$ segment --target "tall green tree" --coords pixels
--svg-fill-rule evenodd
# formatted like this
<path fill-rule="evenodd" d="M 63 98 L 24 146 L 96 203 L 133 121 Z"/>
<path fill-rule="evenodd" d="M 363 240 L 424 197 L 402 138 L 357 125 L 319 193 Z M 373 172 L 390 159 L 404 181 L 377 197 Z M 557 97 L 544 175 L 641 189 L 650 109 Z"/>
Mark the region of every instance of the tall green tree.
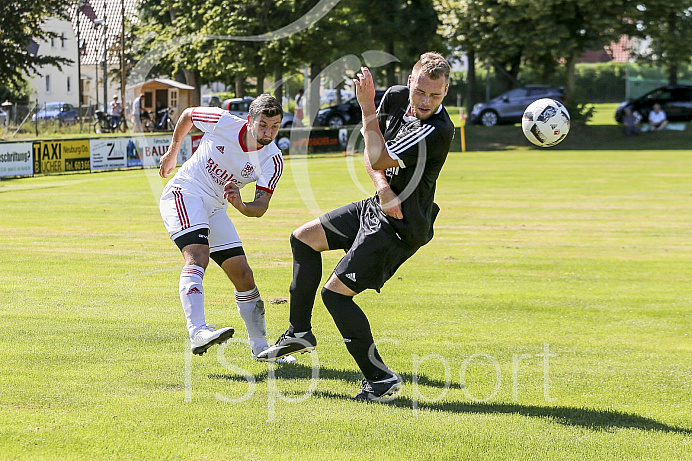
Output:
<path fill-rule="evenodd" d="M 649 49 L 643 51 L 638 57 L 667 69 L 669 84 L 677 84 L 680 69 L 685 68 L 692 63 L 692 0 L 642 0 L 637 6 L 636 12 L 633 18 L 638 26 L 638 32 L 641 37 L 650 37 L 652 41 Z"/>
<path fill-rule="evenodd" d="M 46 30 L 41 26 L 50 17 L 69 19 L 69 6 L 74 2 L 67 2 L 63 0 L 42 0 L 37 2 L 13 0 L 3 0 L 0 4 L 0 81 L 10 89 L 21 89 L 26 75 L 36 73 L 41 66 L 52 65 L 60 69 L 64 65 L 72 63 L 69 59 L 51 56 L 39 55 L 32 51 L 32 42 L 44 41 L 60 37 L 57 33 Z"/>
<path fill-rule="evenodd" d="M 401 62 L 397 65 L 396 61 L 389 63 L 386 68 L 386 86 L 396 85 L 396 76 L 397 66 L 407 72 L 419 58 L 422 53 L 435 50 L 445 55 L 447 50 L 441 36 L 437 33 L 440 22 L 433 0 L 357 0 L 353 4 L 364 17 L 368 35 L 373 39 L 374 45 L 379 49 L 397 57 Z"/>
<path fill-rule="evenodd" d="M 571 94 L 574 89 L 574 70 L 577 58 L 589 49 L 597 49 L 617 39 L 621 34 L 631 30 L 632 24 L 628 18 L 635 4 L 629 0 L 545 0 L 538 2 L 531 0 L 438 0 L 452 9 L 449 15 L 443 18 L 444 30 L 447 37 L 466 51 L 473 51 L 481 61 L 489 60 L 499 70 L 498 77 L 505 87 L 511 87 L 516 81 L 522 66 L 530 65 L 541 68 L 540 74 L 546 79 L 556 70 L 559 63 L 564 63 L 566 74 L 566 86 Z"/>

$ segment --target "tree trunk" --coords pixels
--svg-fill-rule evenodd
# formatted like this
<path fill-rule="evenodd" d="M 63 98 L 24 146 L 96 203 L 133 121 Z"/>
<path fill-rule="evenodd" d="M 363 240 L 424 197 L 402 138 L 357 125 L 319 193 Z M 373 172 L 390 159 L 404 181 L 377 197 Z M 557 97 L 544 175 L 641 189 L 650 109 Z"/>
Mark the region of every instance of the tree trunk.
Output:
<path fill-rule="evenodd" d="M 266 71 L 264 69 L 260 69 L 262 70 L 259 70 L 257 76 L 257 80 L 256 91 L 258 96 L 264 93 L 264 80 L 266 75 Z"/>
<path fill-rule="evenodd" d="M 184 77 L 185 79 L 185 83 L 189 85 L 194 87 L 190 94 L 190 106 L 201 106 L 201 93 L 200 89 L 197 84 L 198 79 L 196 73 L 192 71 L 188 70 L 183 70 Z"/>
<path fill-rule="evenodd" d="M 306 104 L 304 105 L 304 109 L 311 124 L 314 119 L 320 106 L 320 93 L 321 79 L 320 72 L 322 71 L 322 67 L 318 64 L 310 64 L 310 82 L 307 95 L 306 93 Z"/>
<path fill-rule="evenodd" d="M 281 82 L 283 76 L 280 68 L 277 68 L 274 73 L 274 85 L 275 89 L 274 92 L 274 96 L 283 106 L 283 85 Z"/>
<path fill-rule="evenodd" d="M 235 89 L 235 94 L 237 98 L 243 98 L 245 95 L 245 80 L 243 75 L 239 73 L 240 74 L 236 74 Z"/>
<path fill-rule="evenodd" d="M 676 64 L 671 63 L 669 66 L 668 71 L 668 81 L 669 85 L 677 85 L 678 83 L 678 65 Z"/>
<path fill-rule="evenodd" d="M 468 117 L 471 113 L 474 105 L 476 101 L 475 97 L 476 93 L 476 83 L 475 60 L 475 51 L 471 49 L 467 55 L 468 63 L 466 97 L 466 117 Z"/>
<path fill-rule="evenodd" d="M 571 102 L 572 101 L 575 89 L 575 78 L 576 56 L 572 53 L 567 59 L 565 64 L 567 101 Z"/>
<path fill-rule="evenodd" d="M 391 62 L 386 65 L 387 88 L 391 87 L 396 85 L 396 62 Z M 386 52 L 390 54 L 390 55 L 394 55 L 394 41 L 389 41 L 386 46 Z"/>

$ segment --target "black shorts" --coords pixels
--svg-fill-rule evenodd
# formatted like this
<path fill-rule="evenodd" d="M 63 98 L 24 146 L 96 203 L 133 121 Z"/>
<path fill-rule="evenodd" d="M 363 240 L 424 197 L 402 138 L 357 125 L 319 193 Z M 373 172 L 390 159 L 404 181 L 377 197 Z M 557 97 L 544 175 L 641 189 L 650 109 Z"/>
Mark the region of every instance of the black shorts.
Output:
<path fill-rule="evenodd" d="M 416 252 L 418 248 L 411 248 L 404 245 L 389 224 L 381 222 L 377 215 L 377 206 L 372 198 L 349 204 L 326 213 L 319 218 L 326 235 L 329 249 L 344 249 L 346 254 L 337 265 L 334 272 L 338 279 L 354 292 L 359 293 L 369 288 L 379 292 L 386 281 L 390 279 L 399 267 Z"/>

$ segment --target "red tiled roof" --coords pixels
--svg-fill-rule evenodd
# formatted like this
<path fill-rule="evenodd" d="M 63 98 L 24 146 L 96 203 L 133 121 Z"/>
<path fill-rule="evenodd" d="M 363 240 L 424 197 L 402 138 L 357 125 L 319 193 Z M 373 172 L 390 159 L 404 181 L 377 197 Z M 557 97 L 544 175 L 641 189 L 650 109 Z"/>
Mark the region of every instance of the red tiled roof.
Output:
<path fill-rule="evenodd" d="M 614 62 L 627 62 L 629 61 L 632 49 L 632 39 L 627 36 L 622 36 L 618 42 L 613 42 L 608 46 L 604 47 Z"/>
<path fill-rule="evenodd" d="M 81 64 L 86 65 L 94 65 L 103 61 L 104 45 L 103 28 L 92 21 L 105 18 L 108 54 L 108 64 L 114 65 L 119 63 L 120 38 L 122 27 L 122 9 L 124 4 L 125 25 L 138 21 L 138 10 L 139 0 L 85 0 L 84 6 L 81 10 L 74 8 L 71 13 L 71 20 L 75 35 L 79 34 L 83 47 L 81 53 Z M 79 31 L 76 28 L 79 20 Z"/>

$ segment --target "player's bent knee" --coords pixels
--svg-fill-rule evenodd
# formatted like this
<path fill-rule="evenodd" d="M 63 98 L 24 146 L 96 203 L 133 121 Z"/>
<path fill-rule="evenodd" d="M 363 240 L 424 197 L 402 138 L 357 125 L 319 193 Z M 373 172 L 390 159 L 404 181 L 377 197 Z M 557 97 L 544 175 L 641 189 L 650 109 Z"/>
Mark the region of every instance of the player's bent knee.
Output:
<path fill-rule="evenodd" d="M 316 251 L 321 252 L 329 249 L 326 234 L 319 219 L 315 219 L 301 226 L 291 234 L 291 243 L 294 244 L 293 239 L 296 239 L 309 246 Z"/>

